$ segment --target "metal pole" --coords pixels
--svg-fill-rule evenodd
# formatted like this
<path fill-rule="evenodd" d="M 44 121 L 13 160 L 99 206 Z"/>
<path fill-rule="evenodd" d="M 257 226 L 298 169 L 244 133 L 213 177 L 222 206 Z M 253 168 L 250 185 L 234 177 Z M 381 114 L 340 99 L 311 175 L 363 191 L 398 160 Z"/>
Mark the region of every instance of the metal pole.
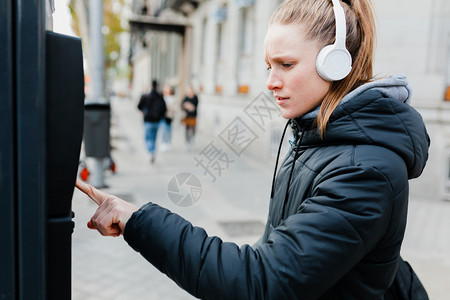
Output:
<path fill-rule="evenodd" d="M 92 73 L 91 75 L 92 93 L 91 97 L 93 102 L 100 103 L 106 103 L 103 93 L 104 89 L 103 85 L 104 67 L 103 35 L 102 33 L 103 19 L 103 4 L 102 0 L 89 0 L 90 8 L 89 6 L 90 16 L 89 20 L 90 24 L 91 48 L 92 57 L 92 61 L 90 62 L 92 65 L 91 69 Z"/>
<path fill-rule="evenodd" d="M 445 98 L 446 101 L 450 101 L 450 30 L 448 30 L 447 33 L 447 61 L 446 80 L 447 84 Z"/>
<path fill-rule="evenodd" d="M 46 153 L 46 94 L 45 19 L 45 1 L 37 1 L 17 0 L 15 1 L 1 1 L 0 10 L 12 3 L 9 11 L 14 14 L 11 23 L 11 41 L 12 46 L 1 44 L 0 48 L 7 47 L 13 51 L 11 57 L 13 71 L 10 82 L 14 91 L 12 96 L 13 100 L 12 120 L 15 124 L 13 128 L 8 128 L 2 130 L 11 130 L 14 137 L 12 141 L 14 154 L 12 158 L 13 170 L 5 173 L 1 169 L 2 185 L 6 174 L 11 174 L 13 179 L 14 211 L 14 221 L 15 251 L 12 263 L 15 267 L 14 279 L 15 283 L 15 297 L 7 294 L 5 299 L 47 299 L 46 280 L 47 267 L 46 246 L 47 233 L 46 228 L 46 206 L 47 202 L 46 171 L 47 158 Z M 2 106 L 8 107 L 8 102 L 1 99 Z M 2 246 L 9 241 L 2 241 Z M 2 211 L 4 201 L 2 197 Z M 4 264 L 0 268 L 2 273 Z M 5 79 L 0 76 L 1 81 Z"/>
<path fill-rule="evenodd" d="M 18 299 L 18 292 L 16 288 L 18 284 L 17 265 L 18 250 L 16 237 L 17 227 L 17 210 L 16 205 L 17 201 L 16 178 L 17 167 L 16 162 L 15 147 L 16 139 L 15 135 L 16 121 L 14 116 L 16 101 L 14 94 L 15 84 L 15 75 L 14 71 L 15 65 L 13 61 L 14 55 L 14 22 L 13 24 L 14 1 L 6 1 L 0 7 L 0 46 L 0 65 L 4 67 L 0 71 L 0 99 L 2 99 L 2 110 L 0 110 L 0 148 L 0 172 L 2 177 L 0 187 L 0 230 L 0 239 L 3 245 L 0 251 L 0 265 L 2 266 L 0 272 L 0 299 Z"/>
<path fill-rule="evenodd" d="M 102 29 L 103 23 L 103 4 L 102 0 L 89 0 L 89 12 L 91 53 L 92 57 L 91 64 L 91 91 L 90 102 L 95 103 L 107 103 L 104 94 L 103 80 L 104 74 L 104 62 L 103 39 Z M 96 187 L 104 187 L 104 183 L 103 164 L 104 158 L 93 157 L 91 184 Z"/>

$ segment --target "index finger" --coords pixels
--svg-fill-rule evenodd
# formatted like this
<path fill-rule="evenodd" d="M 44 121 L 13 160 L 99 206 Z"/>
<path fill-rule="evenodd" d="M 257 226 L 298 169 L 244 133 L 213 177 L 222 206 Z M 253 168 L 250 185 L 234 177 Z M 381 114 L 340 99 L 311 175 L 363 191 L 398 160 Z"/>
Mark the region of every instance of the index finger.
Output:
<path fill-rule="evenodd" d="M 76 187 L 90 198 L 100 206 L 110 195 L 101 191 L 82 181 L 77 178 L 76 181 Z"/>

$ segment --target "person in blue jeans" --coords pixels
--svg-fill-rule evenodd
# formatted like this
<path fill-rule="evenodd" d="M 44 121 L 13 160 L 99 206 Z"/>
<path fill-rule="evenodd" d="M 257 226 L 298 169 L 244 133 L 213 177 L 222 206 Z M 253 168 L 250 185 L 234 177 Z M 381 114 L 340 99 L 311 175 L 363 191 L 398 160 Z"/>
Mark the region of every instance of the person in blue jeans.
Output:
<path fill-rule="evenodd" d="M 151 163 L 154 163 L 156 156 L 156 144 L 157 134 L 160 122 L 164 118 L 166 111 L 166 107 L 165 102 L 162 95 L 158 91 L 158 83 L 155 79 L 152 82 L 152 90 L 147 94 L 143 94 L 140 99 L 138 106 L 138 109 L 143 112 L 145 132 L 145 141 L 147 149 L 150 155 L 150 159 Z"/>
<path fill-rule="evenodd" d="M 165 117 L 161 120 L 160 124 L 162 132 L 162 139 L 161 150 L 162 152 L 171 150 L 172 128 L 172 122 L 174 117 L 175 111 L 176 100 L 174 95 L 172 87 L 166 84 L 165 84 L 163 88 L 163 96 L 166 106 L 166 112 Z"/>

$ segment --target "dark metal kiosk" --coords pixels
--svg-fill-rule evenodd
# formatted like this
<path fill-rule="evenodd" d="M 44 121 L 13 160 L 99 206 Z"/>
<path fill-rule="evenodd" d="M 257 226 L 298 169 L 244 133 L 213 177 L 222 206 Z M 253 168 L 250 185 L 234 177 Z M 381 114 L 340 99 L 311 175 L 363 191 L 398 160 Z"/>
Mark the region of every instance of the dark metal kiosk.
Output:
<path fill-rule="evenodd" d="M 0 2 L 0 209 L 0 299 L 71 299 L 71 237 L 74 226 L 72 219 L 71 202 L 77 171 L 83 131 L 84 99 L 84 79 L 80 39 L 53 33 L 45 30 L 45 17 L 47 1 L 12 0 Z"/>

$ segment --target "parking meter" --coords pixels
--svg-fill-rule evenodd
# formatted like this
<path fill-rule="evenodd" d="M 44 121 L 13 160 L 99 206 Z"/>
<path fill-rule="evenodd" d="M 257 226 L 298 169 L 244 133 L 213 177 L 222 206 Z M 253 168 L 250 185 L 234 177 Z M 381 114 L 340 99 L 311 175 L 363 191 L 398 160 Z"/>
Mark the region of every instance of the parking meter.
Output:
<path fill-rule="evenodd" d="M 46 149 L 47 162 L 46 166 L 47 182 L 46 187 L 47 197 L 47 299 L 71 299 L 71 237 L 74 227 L 71 204 L 78 167 L 83 132 L 84 114 L 84 78 L 81 39 L 50 32 L 46 32 Z"/>

